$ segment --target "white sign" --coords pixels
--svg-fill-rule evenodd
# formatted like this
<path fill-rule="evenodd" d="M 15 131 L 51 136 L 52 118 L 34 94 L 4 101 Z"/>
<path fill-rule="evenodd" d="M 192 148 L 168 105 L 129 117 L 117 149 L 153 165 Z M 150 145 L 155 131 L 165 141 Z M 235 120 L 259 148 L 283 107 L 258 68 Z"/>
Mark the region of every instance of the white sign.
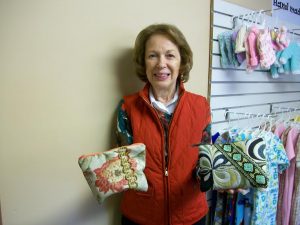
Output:
<path fill-rule="evenodd" d="M 286 21 L 293 24 L 298 25 L 300 25 L 300 0 L 281 0 L 283 1 L 276 0 L 272 0 L 272 4 L 273 14 L 272 16 L 277 17 L 281 20 Z M 274 9 L 278 9 L 279 10 L 274 10 Z"/>

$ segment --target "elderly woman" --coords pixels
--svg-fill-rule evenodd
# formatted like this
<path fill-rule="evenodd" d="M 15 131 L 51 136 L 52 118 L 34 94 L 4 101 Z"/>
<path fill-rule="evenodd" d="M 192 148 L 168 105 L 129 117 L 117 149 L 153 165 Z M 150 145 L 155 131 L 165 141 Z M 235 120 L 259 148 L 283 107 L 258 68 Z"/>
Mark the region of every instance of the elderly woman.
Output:
<path fill-rule="evenodd" d="M 146 167 L 144 171 L 146 175 L 149 187 L 147 192 L 142 192 L 131 190 L 125 192 L 121 204 L 122 224 L 165 225 L 190 224 L 205 224 L 205 216 L 208 210 L 205 194 L 200 191 L 199 182 L 194 176 L 194 172 L 198 158 L 198 149 L 193 147 L 193 144 L 210 141 L 209 131 L 210 117 L 210 109 L 208 103 L 204 97 L 189 92 L 184 89 L 184 82 L 188 81 L 193 62 L 191 50 L 184 36 L 177 27 L 167 24 L 155 24 L 147 27 L 139 33 L 136 39 L 134 50 L 134 60 L 136 67 L 137 76 L 146 83 L 145 87 L 137 93 L 124 97 L 118 108 L 117 132 L 119 145 L 126 145 L 134 143 L 144 143 L 146 147 Z"/>

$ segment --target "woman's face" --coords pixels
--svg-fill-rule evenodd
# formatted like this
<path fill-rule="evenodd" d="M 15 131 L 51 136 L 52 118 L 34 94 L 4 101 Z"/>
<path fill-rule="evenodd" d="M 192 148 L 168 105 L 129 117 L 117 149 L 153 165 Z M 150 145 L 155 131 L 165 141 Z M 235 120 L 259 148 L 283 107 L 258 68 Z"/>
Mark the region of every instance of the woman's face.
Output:
<path fill-rule="evenodd" d="M 160 34 L 152 35 L 146 43 L 145 53 L 145 57 L 146 73 L 148 81 L 150 82 L 154 90 L 165 90 L 170 91 L 175 90 L 176 83 L 179 73 L 181 62 L 181 58 L 179 50 L 177 46 L 165 35 Z"/>

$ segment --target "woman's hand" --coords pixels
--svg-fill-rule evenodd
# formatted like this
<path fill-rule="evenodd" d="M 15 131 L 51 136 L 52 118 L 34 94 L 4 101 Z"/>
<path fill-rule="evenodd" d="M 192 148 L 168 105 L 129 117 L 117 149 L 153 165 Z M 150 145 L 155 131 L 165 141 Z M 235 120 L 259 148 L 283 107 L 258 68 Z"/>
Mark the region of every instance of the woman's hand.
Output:
<path fill-rule="evenodd" d="M 244 195 L 248 193 L 249 191 L 249 189 L 243 189 L 239 188 L 237 189 L 230 189 L 222 190 L 218 190 L 218 192 L 222 193 L 226 192 L 231 194 L 238 193 L 236 192 L 241 193 Z"/>

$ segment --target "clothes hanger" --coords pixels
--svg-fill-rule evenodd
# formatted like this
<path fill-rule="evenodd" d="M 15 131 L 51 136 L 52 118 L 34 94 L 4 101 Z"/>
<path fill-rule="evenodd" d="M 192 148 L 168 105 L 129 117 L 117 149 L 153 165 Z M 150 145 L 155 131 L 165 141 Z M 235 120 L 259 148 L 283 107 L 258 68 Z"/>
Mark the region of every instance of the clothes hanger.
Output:
<path fill-rule="evenodd" d="M 242 129 L 244 130 L 242 131 L 247 138 L 249 138 L 252 134 L 255 129 L 253 126 L 254 123 L 255 125 L 255 121 L 254 118 L 255 114 L 251 113 L 246 113 L 247 119 L 247 124 L 245 128 L 246 129 Z"/>
<path fill-rule="evenodd" d="M 227 127 L 224 128 L 222 132 L 222 133 L 227 131 L 231 129 L 232 125 L 231 124 L 231 120 L 230 111 L 229 110 L 225 110 L 224 117 L 227 122 Z"/>
<path fill-rule="evenodd" d="M 268 125 L 266 130 L 267 132 L 271 132 L 272 130 L 274 119 L 274 115 L 273 114 L 269 114 L 267 117 Z"/>
<path fill-rule="evenodd" d="M 253 12 L 248 13 L 250 14 L 246 14 L 246 20 L 245 18 L 246 24 L 247 29 L 249 29 L 250 26 L 251 28 L 251 24 L 250 20 L 251 22 L 250 18 L 252 17 Z"/>
<path fill-rule="evenodd" d="M 264 11 L 262 10 L 260 10 L 261 24 L 265 29 L 266 26 L 266 16 Z"/>
<path fill-rule="evenodd" d="M 238 15 L 240 16 L 235 17 L 237 16 L 231 18 L 232 21 L 231 21 L 233 25 L 233 30 L 235 30 L 239 29 L 239 26 L 240 28 L 242 24 L 240 24 L 240 17 L 243 15 Z"/>
<path fill-rule="evenodd" d="M 237 22 L 236 29 L 240 29 L 244 24 L 244 15 L 240 15 L 237 19 Z"/>
<path fill-rule="evenodd" d="M 245 25 L 248 30 L 249 26 L 249 18 L 251 14 L 251 11 L 250 13 L 243 15 L 245 16 L 245 20 L 243 21 L 245 21 Z"/>
<path fill-rule="evenodd" d="M 259 21 L 257 21 L 259 13 L 257 12 L 255 12 L 253 16 L 254 16 L 254 21 L 253 25 L 257 26 L 257 22 Z"/>
<path fill-rule="evenodd" d="M 273 27 L 273 31 L 275 32 L 276 36 L 279 29 L 278 22 L 278 17 L 279 16 L 275 15 L 275 23 Z M 275 38 L 276 38 L 276 37 L 275 36 Z"/>
<path fill-rule="evenodd" d="M 263 10 L 260 10 L 258 13 L 257 17 L 258 21 L 257 20 L 257 25 L 259 29 L 264 29 L 266 28 L 265 23 L 265 17 L 263 15 Z"/>
<path fill-rule="evenodd" d="M 292 108 L 288 107 L 287 117 L 286 121 L 286 125 L 287 127 L 291 126 L 292 116 Z"/>
<path fill-rule="evenodd" d="M 295 117 L 296 119 L 297 115 L 296 111 L 300 110 L 296 108 L 291 108 L 292 112 L 291 114 L 293 115 L 291 115 L 292 119 L 290 121 L 290 125 L 294 127 L 299 128 L 300 123 L 296 121 L 295 122 Z"/>
<path fill-rule="evenodd" d="M 294 42 L 294 34 L 295 32 L 293 28 L 291 32 L 288 32 L 291 34 L 290 41 L 290 42 Z"/>
<path fill-rule="evenodd" d="M 267 127 L 267 114 L 263 114 L 263 118 L 262 116 L 263 120 L 263 127 L 261 131 L 265 132 Z"/>
<path fill-rule="evenodd" d="M 258 114 L 259 118 L 260 118 L 259 123 L 259 125 L 257 129 L 257 135 L 263 135 L 261 134 L 265 133 L 266 125 L 266 114 L 264 113 L 260 113 L 262 114 Z"/>
<path fill-rule="evenodd" d="M 256 26 L 256 13 L 254 10 L 251 15 L 251 22 L 250 20 L 251 24 L 251 27 Z"/>
<path fill-rule="evenodd" d="M 293 108 L 294 110 L 293 120 L 291 121 L 291 125 L 296 128 L 300 131 L 300 122 L 294 120 L 300 115 L 296 115 L 298 114 L 295 112 L 300 110 L 300 108 Z"/>
<path fill-rule="evenodd" d="M 278 113 L 280 114 L 280 115 L 277 121 L 276 120 L 277 125 L 281 124 L 282 122 L 284 125 L 284 115 L 282 114 L 284 114 L 283 110 L 285 110 L 281 107 L 278 107 L 279 111 Z"/>

